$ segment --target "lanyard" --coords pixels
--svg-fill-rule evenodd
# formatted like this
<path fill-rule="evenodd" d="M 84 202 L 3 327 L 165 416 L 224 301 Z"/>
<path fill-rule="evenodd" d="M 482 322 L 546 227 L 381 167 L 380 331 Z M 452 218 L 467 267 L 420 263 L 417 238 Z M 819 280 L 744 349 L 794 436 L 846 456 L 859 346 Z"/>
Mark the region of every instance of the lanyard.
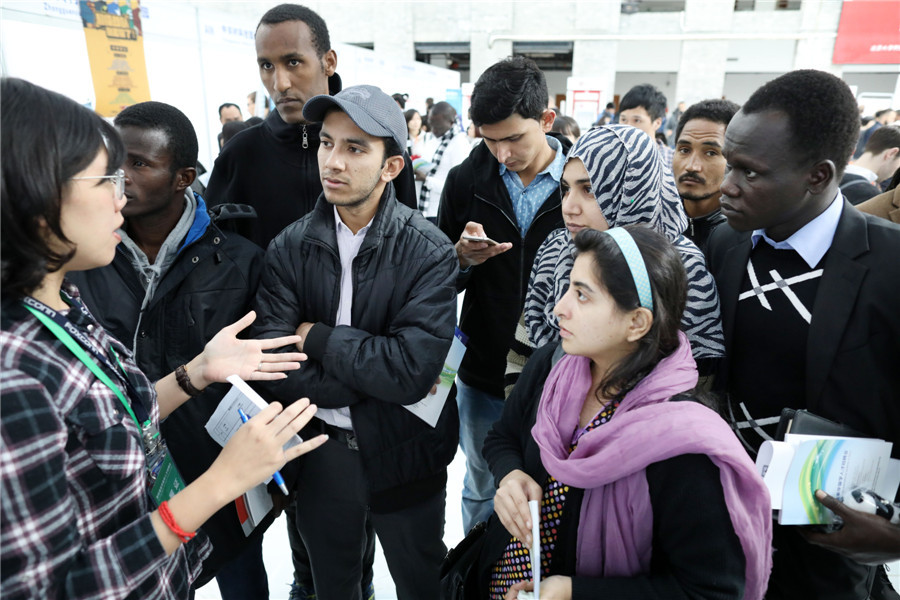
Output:
<path fill-rule="evenodd" d="M 137 391 L 124 373 L 117 354 L 111 347 L 111 352 L 119 363 L 119 369 L 115 368 L 106 356 L 99 352 L 85 335 L 72 323 L 57 312 L 43 303 L 31 297 L 27 297 L 22 301 L 26 308 L 46 327 L 103 383 L 114 392 L 127 412 L 134 421 L 139 431 L 143 431 L 142 422 L 149 424 L 150 417 L 140 400 Z M 132 408 L 132 404 L 127 401 L 121 390 L 85 351 L 86 349 L 110 370 L 115 373 L 125 386 L 127 391 L 134 401 L 133 405 L 140 414 L 140 421 Z M 88 317 L 87 310 L 73 299 L 68 299 Z"/>

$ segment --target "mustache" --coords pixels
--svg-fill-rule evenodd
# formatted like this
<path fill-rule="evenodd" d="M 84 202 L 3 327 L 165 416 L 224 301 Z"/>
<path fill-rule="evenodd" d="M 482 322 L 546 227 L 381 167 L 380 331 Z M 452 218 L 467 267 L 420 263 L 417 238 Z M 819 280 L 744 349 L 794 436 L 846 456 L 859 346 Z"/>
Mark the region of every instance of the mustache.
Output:
<path fill-rule="evenodd" d="M 696 175 L 689 173 L 685 173 L 679 177 L 678 182 L 691 181 L 701 184 L 706 184 L 706 180 Z"/>

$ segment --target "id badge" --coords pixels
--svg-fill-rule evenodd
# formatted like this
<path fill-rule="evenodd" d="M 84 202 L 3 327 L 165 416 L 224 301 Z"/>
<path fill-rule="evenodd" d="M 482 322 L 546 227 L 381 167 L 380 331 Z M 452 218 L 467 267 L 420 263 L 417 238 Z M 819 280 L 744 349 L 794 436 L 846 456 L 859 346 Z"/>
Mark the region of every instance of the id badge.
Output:
<path fill-rule="evenodd" d="M 167 451 L 158 466 L 155 480 L 150 491 L 150 495 L 158 505 L 170 499 L 177 493 L 185 488 L 185 484 L 170 454 Z"/>

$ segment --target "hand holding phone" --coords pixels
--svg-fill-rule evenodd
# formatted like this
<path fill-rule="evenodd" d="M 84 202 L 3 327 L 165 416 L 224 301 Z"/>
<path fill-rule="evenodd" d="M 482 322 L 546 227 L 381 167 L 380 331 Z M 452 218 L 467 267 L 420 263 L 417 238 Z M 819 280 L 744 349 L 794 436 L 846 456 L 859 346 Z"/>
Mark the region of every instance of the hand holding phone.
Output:
<path fill-rule="evenodd" d="M 486 243 L 490 246 L 498 245 L 498 242 L 490 238 L 463 234 L 462 239 L 473 242 L 477 242 Z"/>

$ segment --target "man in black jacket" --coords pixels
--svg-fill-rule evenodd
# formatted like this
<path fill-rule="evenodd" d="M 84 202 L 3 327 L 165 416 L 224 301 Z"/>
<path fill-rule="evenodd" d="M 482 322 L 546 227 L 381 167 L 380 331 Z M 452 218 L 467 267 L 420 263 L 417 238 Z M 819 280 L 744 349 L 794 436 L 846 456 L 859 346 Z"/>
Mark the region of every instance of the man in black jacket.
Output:
<path fill-rule="evenodd" d="M 469 338 L 468 348 L 459 372 L 456 388 L 461 420 L 460 438 L 467 464 L 462 501 L 463 521 L 466 532 L 479 521 L 486 521 L 493 509 L 494 483 L 481 451 L 485 435 L 503 411 L 505 360 L 513 340 L 516 323 L 523 308 L 530 273 L 537 250 L 549 233 L 563 226 L 559 183 L 569 142 L 548 134 L 555 116 L 547 107 L 548 93 L 544 75 L 530 59 L 517 57 L 494 64 L 478 80 L 472 94 L 470 116 L 483 135 L 484 143 L 474 148 L 468 158 L 450 172 L 444 187 L 438 219 L 441 230 L 455 243 L 458 257 L 458 291 L 466 290 L 460 328 Z M 474 242 L 471 238 L 491 237 L 491 242 Z"/>
<path fill-rule="evenodd" d="M 246 315 L 256 291 L 263 264 L 263 251 L 237 234 L 224 234 L 212 220 L 201 197 L 189 189 L 196 176 L 197 138 L 189 119 L 175 107 L 157 102 L 144 102 L 127 108 L 118 114 L 114 122 L 127 147 L 124 224 L 119 233 L 122 239 L 110 266 L 70 275 L 82 293 L 84 302 L 108 331 L 133 350 L 136 362 L 151 380 L 159 379 L 195 357 L 219 330 Z M 258 526 L 253 538 L 245 538 L 233 503 L 216 513 L 202 528 L 214 544 L 213 554 L 204 562 L 204 573 L 197 583 L 201 585 L 218 572 L 220 590 L 224 599 L 268 598 L 267 578 L 262 559 L 262 533 L 272 520 Z M 219 384 L 210 386 L 169 416 L 160 427 L 182 476 L 188 483 L 206 471 L 222 449 L 205 432 L 203 428 L 230 386 Z M 227 213 L 227 204 L 219 209 Z"/>
<path fill-rule="evenodd" d="M 336 72 L 337 56 L 331 45 L 327 25 L 317 13 L 304 6 L 293 4 L 281 4 L 267 11 L 260 20 L 255 36 L 257 59 L 261 80 L 276 106 L 261 124 L 244 131 L 233 137 L 217 158 L 206 192 L 212 206 L 227 203 L 246 204 L 255 208 L 257 219 L 237 221 L 235 229 L 264 249 L 281 230 L 310 212 L 322 191 L 317 162 L 320 124 L 308 122 L 303 116 L 302 110 L 307 100 L 316 95 L 338 93 L 341 89 L 341 78 Z M 295 572 L 290 598 L 315 599 L 314 587 L 305 550 L 293 524 L 293 510 L 289 509 L 287 518 Z M 417 203 L 412 169 L 408 168 L 397 181 L 397 196 L 408 206 L 415 207 Z M 367 552 L 367 572 L 364 583 L 367 600 L 373 595 L 372 581 L 375 546 L 373 538 Z"/>
<path fill-rule="evenodd" d="M 407 136 L 405 118 L 392 98 L 374 86 L 354 86 L 334 96 L 320 95 L 308 101 L 303 112 L 307 121 L 323 121 L 318 157 L 323 191 L 313 211 L 284 230 L 270 245 L 256 305 L 259 316 L 253 333 L 263 339 L 296 332 L 304 338 L 299 347 L 310 359 L 285 379 L 262 386 L 270 398 L 287 404 L 304 395 L 318 402 L 317 418 L 309 428 L 328 433 L 332 440 L 297 466 L 296 475 L 297 502 L 296 523 L 309 552 L 318 600 L 359 599 L 367 516 L 378 534 L 400 598 L 414 600 L 439 597 L 439 565 L 446 551 L 442 541 L 447 466 L 456 452 L 458 421 L 455 402 L 445 402 L 434 428 L 405 407 L 424 399 L 441 371 L 454 334 L 457 261 L 450 241 L 418 212 L 396 202 L 393 181 L 404 168 L 403 150 Z"/>

